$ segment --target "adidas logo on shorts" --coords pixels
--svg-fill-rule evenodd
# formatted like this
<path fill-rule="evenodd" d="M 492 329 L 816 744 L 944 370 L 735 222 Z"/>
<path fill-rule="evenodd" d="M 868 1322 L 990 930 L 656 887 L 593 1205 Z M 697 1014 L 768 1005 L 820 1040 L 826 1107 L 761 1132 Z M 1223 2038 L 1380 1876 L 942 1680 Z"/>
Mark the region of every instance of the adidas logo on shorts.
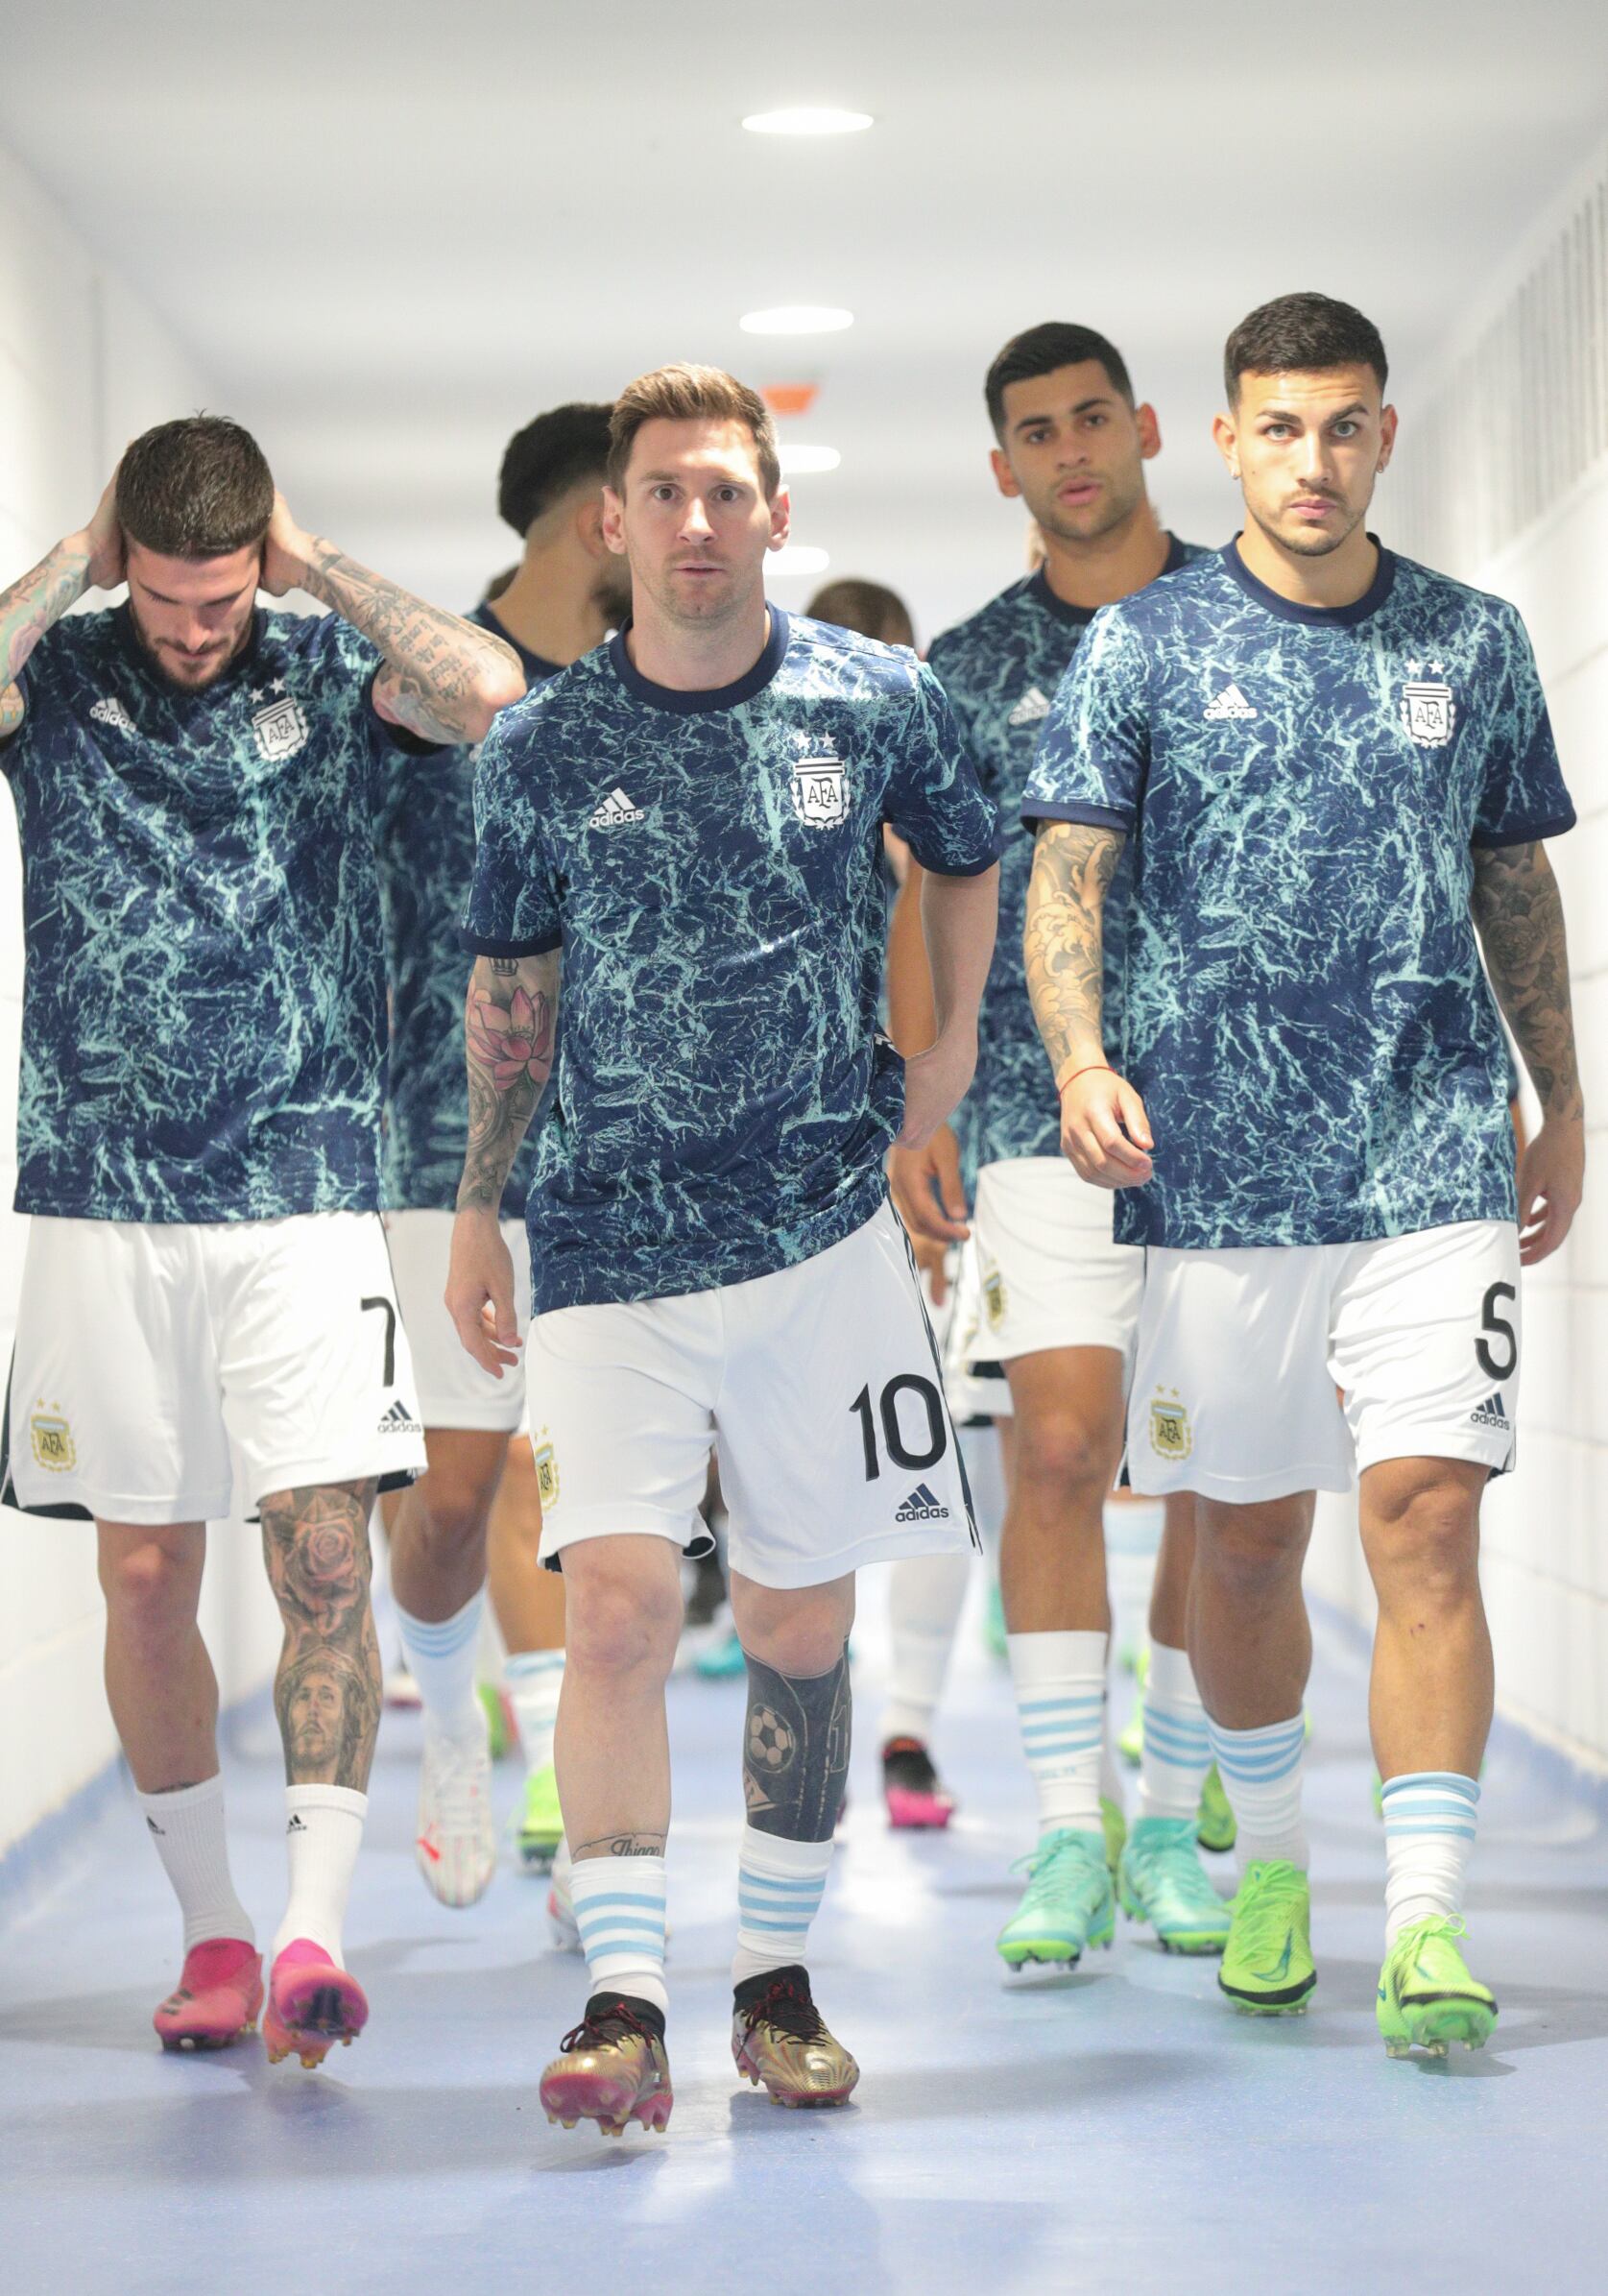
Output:
<path fill-rule="evenodd" d="M 405 1405 L 399 1399 L 395 1401 L 378 1423 L 378 1433 L 420 1432 L 419 1424 Z"/>
<path fill-rule="evenodd" d="M 1208 704 L 1203 713 L 1203 721 L 1215 722 L 1255 718 L 1260 713 L 1245 698 L 1236 683 L 1231 683 Z"/>
<path fill-rule="evenodd" d="M 906 1525 L 931 1520 L 949 1519 L 950 1511 L 943 1505 L 924 1484 L 921 1484 L 910 1493 L 895 1514 L 896 1524 Z"/>
<path fill-rule="evenodd" d="M 593 829 L 605 829 L 638 823 L 646 818 L 644 810 L 635 805 L 623 789 L 617 787 L 603 801 L 589 817 L 588 826 Z"/>
<path fill-rule="evenodd" d="M 1470 1423 L 1475 1426 L 1489 1428 L 1505 1433 L 1511 1433 L 1511 1421 L 1507 1415 L 1503 1397 L 1499 1391 L 1470 1414 Z"/>

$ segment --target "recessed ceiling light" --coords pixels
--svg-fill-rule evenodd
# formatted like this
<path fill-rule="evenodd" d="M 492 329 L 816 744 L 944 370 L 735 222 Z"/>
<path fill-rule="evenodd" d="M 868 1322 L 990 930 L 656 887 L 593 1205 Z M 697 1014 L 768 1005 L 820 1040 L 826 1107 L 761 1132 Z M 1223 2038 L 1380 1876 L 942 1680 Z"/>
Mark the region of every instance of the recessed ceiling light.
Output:
<path fill-rule="evenodd" d="M 814 546 L 789 544 L 770 554 L 767 562 L 769 571 L 778 576 L 809 575 L 824 572 L 829 565 L 829 556 L 826 549 Z"/>
<path fill-rule="evenodd" d="M 840 331 L 853 325 L 853 314 L 847 309 L 829 306 L 780 306 L 746 313 L 739 322 L 742 331 L 761 335 L 798 335 Z"/>
<path fill-rule="evenodd" d="M 824 136 L 867 131 L 874 123 L 872 114 L 832 108 L 794 107 L 746 116 L 742 122 L 743 129 L 755 133 L 789 136 Z"/>
<path fill-rule="evenodd" d="M 780 460 L 783 475 L 809 474 L 830 471 L 838 468 L 841 462 L 840 450 L 828 447 L 798 443 L 780 445 Z"/>

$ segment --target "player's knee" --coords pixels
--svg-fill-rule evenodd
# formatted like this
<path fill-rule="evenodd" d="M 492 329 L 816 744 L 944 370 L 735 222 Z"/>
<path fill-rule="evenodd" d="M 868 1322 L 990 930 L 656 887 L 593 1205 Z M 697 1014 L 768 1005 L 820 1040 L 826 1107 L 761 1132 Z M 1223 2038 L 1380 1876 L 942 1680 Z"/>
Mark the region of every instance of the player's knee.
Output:
<path fill-rule="evenodd" d="M 1401 1589 L 1416 1602 L 1461 1600 L 1477 1586 L 1477 1497 L 1472 1496 L 1464 1481 L 1437 1471 L 1437 1462 L 1424 1462 L 1420 1472 L 1403 1476 L 1370 1508 L 1369 1547 L 1384 1602 Z"/>
<path fill-rule="evenodd" d="M 1014 1474 L 1017 1479 L 1046 1489 L 1094 1488 L 1102 1497 L 1111 1476 L 1115 1440 L 1109 1433 L 1073 1414 L 1058 1413 L 1019 1423 Z"/>
<path fill-rule="evenodd" d="M 669 1674 L 681 1622 L 679 1587 L 661 1583 L 659 1575 L 636 1574 L 626 1565 L 574 1575 L 566 1584 L 566 1667 L 596 1675 Z"/>
<path fill-rule="evenodd" d="M 159 1642 L 187 1630 L 195 1618 L 199 1592 L 199 1578 L 192 1560 L 160 1542 L 151 1541 L 124 1548 L 114 1556 L 101 1556 L 100 1576 L 108 1609 L 123 1630 L 143 1641 Z"/>
<path fill-rule="evenodd" d="M 752 1626 L 738 1629 L 745 1653 L 787 1678 L 806 1679 L 826 1674 L 837 1665 L 847 1640 L 847 1627 L 837 1611 L 812 1608 L 773 1616 L 758 1632 Z"/>
<path fill-rule="evenodd" d="M 1292 1573 L 1299 1575 L 1306 1545 L 1305 1536 L 1280 1513 L 1258 1509 L 1215 1513 L 1209 1530 L 1203 1529 L 1197 1536 L 1195 1570 L 1207 1572 L 1222 1592 L 1236 1600 L 1253 1600 L 1283 1586 Z"/>
<path fill-rule="evenodd" d="M 496 1482 L 483 1483 L 479 1478 L 431 1469 L 414 1488 L 425 1536 L 437 1551 L 458 1551 L 483 1538 L 496 1489 Z"/>

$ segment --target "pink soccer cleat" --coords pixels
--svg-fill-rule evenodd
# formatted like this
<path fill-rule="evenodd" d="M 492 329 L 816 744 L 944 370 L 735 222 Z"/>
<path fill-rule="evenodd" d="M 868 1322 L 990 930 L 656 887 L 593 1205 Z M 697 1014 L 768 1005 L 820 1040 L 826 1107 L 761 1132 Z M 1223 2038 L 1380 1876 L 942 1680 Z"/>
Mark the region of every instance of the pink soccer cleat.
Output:
<path fill-rule="evenodd" d="M 890 1826 L 897 1829 L 940 1829 L 948 1826 L 955 1807 L 954 1798 L 943 1788 L 925 1747 L 918 1739 L 902 1736 L 887 1740 L 882 1749 L 884 1790 Z"/>
<path fill-rule="evenodd" d="M 296 1939 L 277 1955 L 272 1968 L 264 2033 L 270 2063 L 277 2063 L 294 2051 L 304 2067 L 318 2066 L 336 2041 L 348 2046 L 366 2026 L 370 2006 L 357 1981 L 339 1969 L 324 1948 L 305 1939 Z"/>
<path fill-rule="evenodd" d="M 216 1939 L 198 1944 L 186 1954 L 179 1985 L 155 2012 L 152 2022 L 164 2049 L 172 2051 L 223 2048 L 254 2032 L 264 1999 L 261 1957 L 248 1942 L 234 1939 Z"/>

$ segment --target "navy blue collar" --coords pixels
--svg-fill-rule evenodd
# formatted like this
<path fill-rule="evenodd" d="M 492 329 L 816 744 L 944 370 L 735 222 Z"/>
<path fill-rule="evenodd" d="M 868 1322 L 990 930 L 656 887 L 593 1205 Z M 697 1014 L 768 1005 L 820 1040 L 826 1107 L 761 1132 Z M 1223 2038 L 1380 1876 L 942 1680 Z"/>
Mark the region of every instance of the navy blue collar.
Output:
<path fill-rule="evenodd" d="M 1081 607 L 1062 599 L 1048 584 L 1045 565 L 1041 564 L 1027 582 L 1028 594 L 1057 619 L 1070 627 L 1085 628 L 1091 623 L 1097 609 Z M 1166 558 L 1157 577 L 1178 570 L 1188 562 L 1185 546 L 1169 530 L 1166 537 L 1168 546 Z"/>
<path fill-rule="evenodd" d="M 1331 608 L 1303 605 L 1283 597 L 1257 577 L 1245 565 L 1238 549 L 1239 535 L 1221 547 L 1221 559 L 1229 574 L 1252 601 L 1279 618 L 1308 626 L 1353 627 L 1369 617 L 1383 604 L 1393 588 L 1397 560 L 1370 532 L 1369 538 L 1379 551 L 1375 577 L 1362 596 L 1346 606 Z"/>
<path fill-rule="evenodd" d="M 467 615 L 465 618 L 487 630 L 513 647 L 519 658 L 528 685 L 534 681 L 546 681 L 558 675 L 562 666 L 527 648 L 497 616 L 492 601 L 483 601 Z"/>
<path fill-rule="evenodd" d="M 683 689 L 667 688 L 643 677 L 630 660 L 626 640 L 632 625 L 630 617 L 608 642 L 608 655 L 620 682 L 634 698 L 651 708 L 681 714 L 716 713 L 732 709 L 755 697 L 774 679 L 785 656 L 789 636 L 789 620 L 785 612 L 773 604 L 769 607 L 770 630 L 766 644 L 751 668 L 738 681 L 715 689 Z"/>

